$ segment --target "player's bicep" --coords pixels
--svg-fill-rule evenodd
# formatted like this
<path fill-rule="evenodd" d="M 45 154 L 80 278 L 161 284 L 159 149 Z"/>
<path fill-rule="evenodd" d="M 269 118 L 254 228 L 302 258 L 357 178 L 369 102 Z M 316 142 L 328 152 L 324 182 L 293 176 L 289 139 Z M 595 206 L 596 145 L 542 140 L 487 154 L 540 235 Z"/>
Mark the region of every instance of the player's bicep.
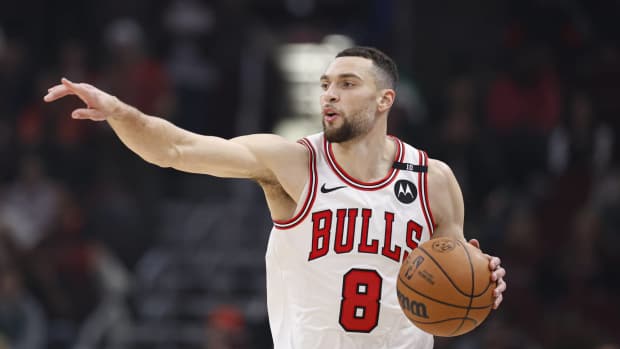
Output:
<path fill-rule="evenodd" d="M 305 183 L 308 163 L 308 156 L 307 149 L 302 144 L 290 141 L 280 136 L 272 134 L 255 134 L 253 135 L 243 136 L 232 139 L 232 141 L 247 148 L 256 159 L 258 166 L 254 168 L 254 178 L 260 181 L 276 181 L 288 192 L 291 197 L 296 198 L 295 194 L 291 194 L 291 192 L 298 192 Z"/>
<path fill-rule="evenodd" d="M 264 163 L 262 163 L 246 142 L 241 142 L 236 139 L 228 139 L 212 136 L 207 136 L 189 133 L 173 146 L 173 158 L 172 167 L 179 170 L 187 172 L 205 174 L 221 177 L 230 178 L 251 178 L 255 179 L 268 174 L 268 170 Z"/>
<path fill-rule="evenodd" d="M 434 237 L 451 237 L 464 240 L 463 228 L 464 224 L 464 205 L 463 196 L 459 185 L 452 171 L 448 165 L 438 160 L 431 159 L 429 163 L 428 186 L 428 191 L 430 207 L 434 217 L 436 226 L 434 230 Z"/>

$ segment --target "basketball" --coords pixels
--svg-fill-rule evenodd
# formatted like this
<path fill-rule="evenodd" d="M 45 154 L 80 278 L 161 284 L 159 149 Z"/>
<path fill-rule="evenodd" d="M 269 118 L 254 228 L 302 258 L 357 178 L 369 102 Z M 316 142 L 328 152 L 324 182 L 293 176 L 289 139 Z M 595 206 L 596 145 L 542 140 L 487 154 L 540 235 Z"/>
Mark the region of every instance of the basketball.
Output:
<path fill-rule="evenodd" d="M 490 313 L 494 302 L 493 293 L 496 283 L 491 280 L 491 272 L 489 268 L 489 261 L 480 250 L 468 243 L 450 238 L 434 238 L 422 244 L 411 252 L 400 268 L 397 284 L 397 294 L 400 305 L 407 318 L 420 329 L 435 336 L 448 337 L 461 335 L 471 331 L 481 324 Z"/>

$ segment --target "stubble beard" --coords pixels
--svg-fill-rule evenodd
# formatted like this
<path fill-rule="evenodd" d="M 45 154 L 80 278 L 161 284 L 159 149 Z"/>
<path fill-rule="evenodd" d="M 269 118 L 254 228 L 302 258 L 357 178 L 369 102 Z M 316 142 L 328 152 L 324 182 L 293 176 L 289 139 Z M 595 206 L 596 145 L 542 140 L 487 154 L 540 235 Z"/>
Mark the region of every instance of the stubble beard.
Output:
<path fill-rule="evenodd" d="M 328 127 L 325 121 L 323 121 L 323 129 L 325 137 L 328 142 L 334 143 L 338 143 L 345 142 L 355 137 L 356 133 L 352 124 L 348 121 L 344 120 L 343 124 L 339 127 Z"/>
<path fill-rule="evenodd" d="M 367 110 L 359 112 L 355 117 L 348 119 L 343 117 L 343 121 L 341 127 L 328 127 L 327 123 L 323 119 L 323 129 L 326 140 L 331 143 L 340 143 L 352 140 L 353 139 L 368 132 L 372 126 L 369 118 L 363 115 L 370 112 Z"/>

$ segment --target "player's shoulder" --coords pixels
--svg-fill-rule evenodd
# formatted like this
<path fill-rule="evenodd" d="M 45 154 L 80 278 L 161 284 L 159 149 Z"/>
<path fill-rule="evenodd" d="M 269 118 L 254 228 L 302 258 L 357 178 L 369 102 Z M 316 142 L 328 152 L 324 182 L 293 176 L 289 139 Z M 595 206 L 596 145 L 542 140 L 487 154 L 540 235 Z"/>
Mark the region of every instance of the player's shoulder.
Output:
<path fill-rule="evenodd" d="M 315 152 L 309 142 L 304 139 L 298 140 L 292 140 L 276 134 L 255 134 L 253 137 L 253 151 L 256 157 L 265 164 L 280 181 L 288 177 L 288 181 L 303 180 L 307 172 L 309 161 Z"/>
<path fill-rule="evenodd" d="M 440 160 L 434 159 L 429 159 L 428 166 L 427 194 L 430 207 L 436 228 L 435 233 L 446 228 L 452 229 L 452 232 L 456 231 L 455 225 L 462 227 L 463 215 L 463 199 L 460 187 L 455 175 L 449 165 Z"/>
<path fill-rule="evenodd" d="M 429 181 L 432 180 L 440 182 L 445 181 L 451 180 L 454 178 L 454 174 L 452 170 L 448 164 L 440 160 L 432 158 L 429 158 L 428 165 Z"/>
<path fill-rule="evenodd" d="M 442 161 L 438 159 L 429 158 L 428 161 L 428 172 L 431 173 L 435 174 L 440 177 L 450 176 L 454 176 L 454 174 L 451 169 L 449 165 Z"/>
<path fill-rule="evenodd" d="M 437 186 L 445 185 L 452 181 L 455 177 L 453 172 L 449 165 L 443 161 L 435 158 L 432 158 L 426 154 L 426 151 L 418 148 L 411 144 L 402 141 L 395 137 L 393 138 L 396 139 L 406 147 L 410 151 L 415 154 L 420 154 L 420 162 L 424 158 L 428 158 L 428 161 L 422 161 L 426 163 L 428 176 L 429 185 L 433 184 L 437 184 Z"/>

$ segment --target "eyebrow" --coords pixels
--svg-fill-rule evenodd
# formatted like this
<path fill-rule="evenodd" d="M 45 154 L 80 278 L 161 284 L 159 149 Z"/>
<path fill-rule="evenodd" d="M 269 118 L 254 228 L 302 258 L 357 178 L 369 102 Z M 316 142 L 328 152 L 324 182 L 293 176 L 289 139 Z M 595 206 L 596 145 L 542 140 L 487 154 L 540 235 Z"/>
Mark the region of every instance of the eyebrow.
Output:
<path fill-rule="evenodd" d="M 359 80 L 363 80 L 362 77 L 354 73 L 344 73 L 337 75 L 337 78 L 343 79 L 344 78 L 354 78 Z M 320 77 L 321 82 L 323 80 L 330 80 L 328 76 L 324 74 Z"/>

